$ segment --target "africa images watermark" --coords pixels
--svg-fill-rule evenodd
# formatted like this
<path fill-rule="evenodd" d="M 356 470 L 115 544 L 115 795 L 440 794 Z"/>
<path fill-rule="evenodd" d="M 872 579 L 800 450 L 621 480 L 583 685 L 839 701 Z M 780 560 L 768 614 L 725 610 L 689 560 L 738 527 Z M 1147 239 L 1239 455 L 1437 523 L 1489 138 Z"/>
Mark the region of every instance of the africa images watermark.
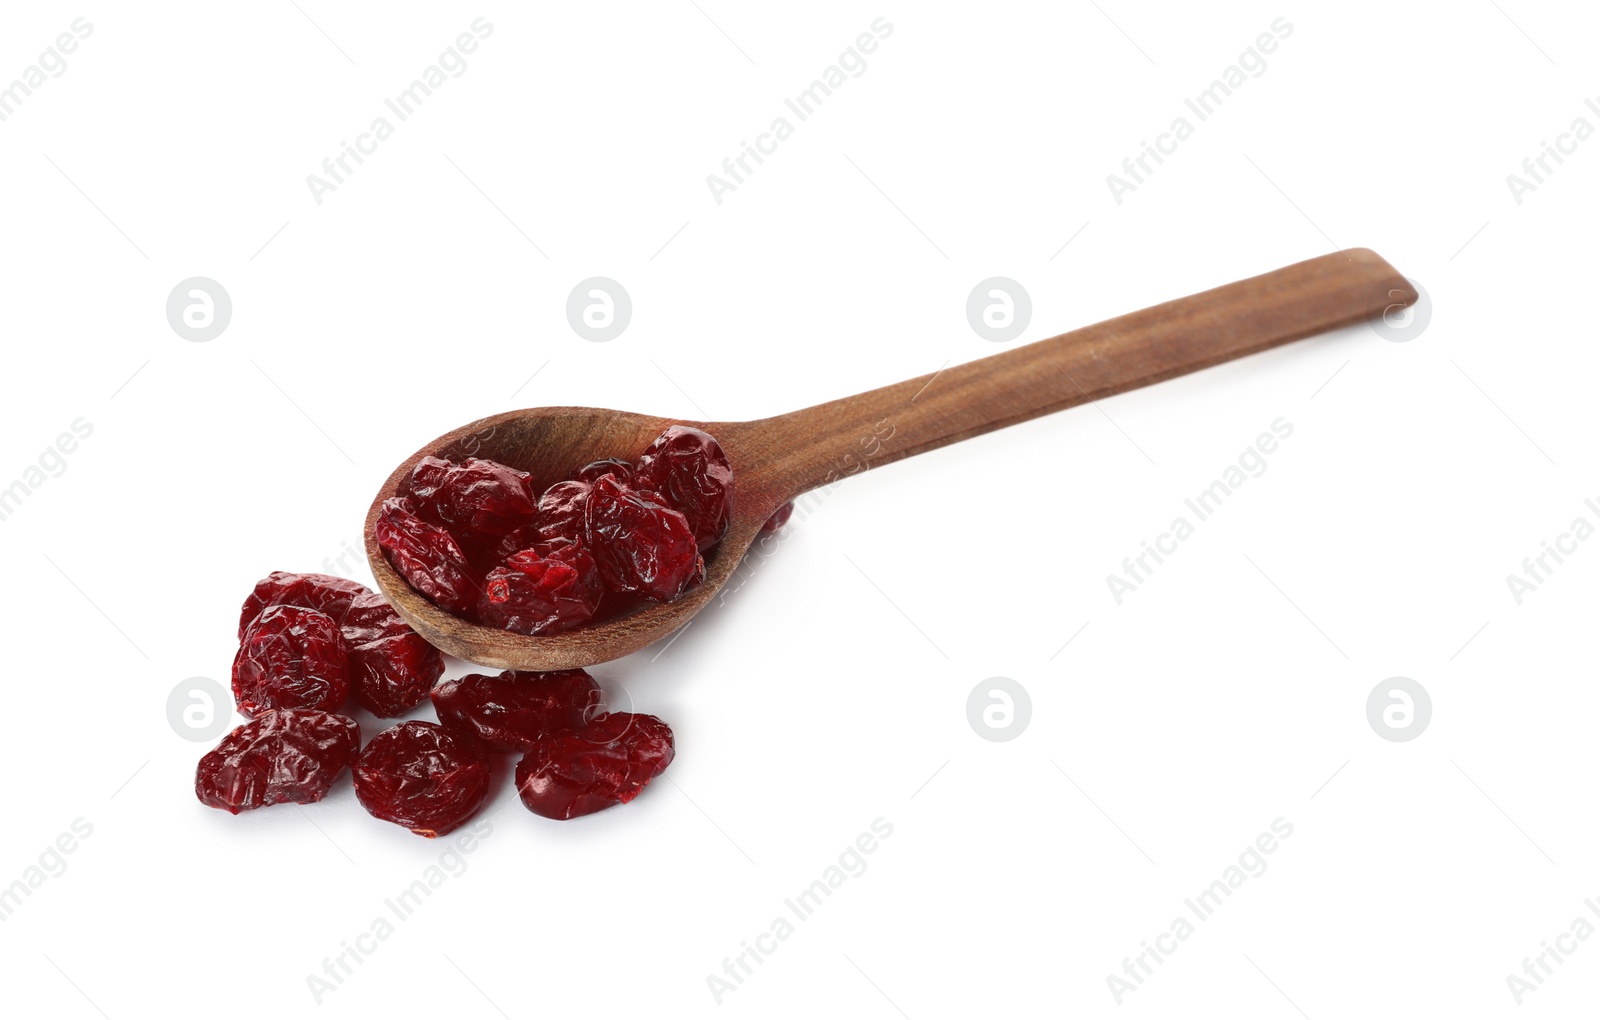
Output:
<path fill-rule="evenodd" d="M 1524 195 L 1534 191 L 1565 162 L 1564 157 L 1576 154 L 1579 144 L 1586 141 L 1595 134 L 1595 128 L 1587 118 L 1580 115 L 1571 122 L 1568 130 L 1557 135 L 1553 144 L 1541 139 L 1539 154 L 1524 159 L 1521 166 L 1523 176 L 1513 173 L 1508 175 L 1506 181 L 1515 205 L 1523 205 Z M 1590 112 L 1600 118 L 1600 103 L 1594 98 L 1585 98 L 1584 103 Z"/>
<path fill-rule="evenodd" d="M 1198 930 L 1189 916 L 1202 923 L 1211 919 L 1223 903 L 1250 878 L 1260 878 L 1268 869 L 1266 857 L 1279 849 L 1281 841 L 1289 839 L 1295 828 L 1281 816 L 1271 822 L 1269 832 L 1262 832 L 1237 856 L 1235 864 L 1228 865 L 1219 877 L 1197 894 L 1183 901 L 1187 912 L 1172 919 L 1168 930 L 1141 944 L 1140 952 L 1123 958 L 1121 973 L 1110 973 L 1105 980 L 1117 1006 L 1123 1004 L 1125 996 L 1138 990 L 1154 971 L 1152 964 L 1160 965 Z"/>
<path fill-rule="evenodd" d="M 47 446 L 34 463 L 26 466 L 19 478 L 0 490 L 0 521 L 6 521 L 18 511 L 25 500 L 51 478 L 58 478 L 65 474 L 69 466 L 67 458 L 77 451 L 81 441 L 90 437 L 94 431 L 94 425 L 82 416 L 71 422 L 70 431 L 63 431 L 51 445 Z"/>
<path fill-rule="evenodd" d="M 452 878 L 460 878 L 468 869 L 466 858 L 493 834 L 493 825 L 486 819 L 479 819 L 447 840 L 440 840 L 448 847 L 410 885 L 384 901 L 385 911 L 372 919 L 366 930 L 341 943 L 340 951 L 322 961 L 322 971 L 307 973 L 306 983 L 315 1003 L 321 1006 L 325 997 L 338 990 L 379 947 L 396 933 L 398 924 L 410 920 L 435 891 Z"/>
<path fill-rule="evenodd" d="M 50 879 L 64 875 L 68 868 L 67 856 L 78 850 L 82 841 L 88 839 L 94 832 L 93 825 L 83 817 L 78 817 L 37 855 L 36 863 L 31 863 L 24 868 L 19 878 L 0 890 L 0 923 L 9 920 L 27 899 Z"/>
<path fill-rule="evenodd" d="M 1600 504 L 1592 498 L 1585 500 L 1584 506 L 1595 519 L 1580 515 L 1572 521 L 1568 530 L 1558 534 L 1553 540 L 1541 540 L 1542 551 L 1536 555 L 1525 557 L 1522 562 L 1523 575 L 1508 574 L 1505 580 L 1516 606 L 1521 606 L 1525 598 L 1552 577 L 1556 568 L 1564 563 L 1567 556 L 1575 554 L 1580 548 L 1579 544 L 1596 533 L 1596 521 L 1600 521 Z"/>
<path fill-rule="evenodd" d="M 1282 42 L 1293 34 L 1294 26 L 1286 18 L 1278 17 L 1269 25 L 1271 31 L 1261 33 L 1251 45 L 1206 88 L 1193 97 L 1184 98 L 1184 106 L 1202 123 L 1213 115 L 1229 97 L 1252 77 L 1258 78 L 1267 72 L 1268 66 L 1266 55 L 1274 53 Z M 1117 205 L 1122 205 L 1124 194 L 1136 190 L 1164 161 L 1164 156 L 1175 155 L 1179 145 L 1194 134 L 1195 124 L 1181 114 L 1170 123 L 1168 130 L 1157 135 L 1153 144 L 1141 139 L 1138 154 L 1123 159 L 1122 174 L 1112 173 L 1107 176 L 1106 182 Z"/>
<path fill-rule="evenodd" d="M 35 62 L 25 67 L 17 78 L 0 90 L 0 123 L 14 115 L 27 98 L 50 78 L 59 78 L 67 72 L 68 66 L 65 56 L 75 52 L 81 41 L 89 39 L 95 27 L 81 16 L 70 23 L 71 32 L 62 32 L 51 45 L 41 52 Z"/>
<path fill-rule="evenodd" d="M 476 51 L 481 41 L 492 35 L 495 27 L 482 16 L 470 23 L 471 31 L 459 34 L 453 44 L 440 53 L 436 61 L 423 69 L 419 78 L 393 97 L 384 99 L 384 106 L 400 122 L 407 120 L 451 77 L 460 78 L 469 69 L 465 55 Z M 306 180 L 312 199 L 320 207 L 326 194 L 338 189 L 354 171 L 350 160 L 358 166 L 377 151 L 379 145 L 393 135 L 396 126 L 382 114 L 374 118 L 367 130 L 357 135 L 353 144 L 341 139 L 339 154 L 323 159 L 321 175 L 312 172 Z"/>
<path fill-rule="evenodd" d="M 1521 973 L 1512 972 L 1507 975 L 1506 984 L 1516 1004 L 1522 1005 L 1526 996 L 1540 990 L 1546 979 L 1556 971 L 1554 965 L 1561 965 L 1579 948 L 1579 944 L 1588 940 L 1597 930 L 1594 922 L 1581 914 L 1571 922 L 1568 930 L 1557 935 L 1554 939 L 1541 941 L 1541 951 L 1533 956 L 1523 958 Z M 1587 898 L 1583 903 L 1590 913 L 1600 919 L 1600 905 L 1595 898 Z"/>
<path fill-rule="evenodd" d="M 852 44 L 821 72 L 821 76 L 795 96 L 784 98 L 784 106 L 800 122 L 807 120 L 850 77 L 858 78 L 867 71 L 866 55 L 875 52 L 880 44 L 892 35 L 895 27 L 881 16 L 869 25 L 871 31 L 861 33 Z M 739 154 L 723 159 L 721 175 L 714 173 L 707 176 L 706 181 L 715 204 L 722 205 L 725 194 L 736 190 L 754 171 L 750 159 L 758 166 L 795 132 L 795 125 L 785 114 L 772 119 L 767 130 L 757 135 L 754 144 L 741 140 Z"/>
<path fill-rule="evenodd" d="M 816 879 L 794 896 L 784 899 L 785 911 L 771 921 L 768 929 L 741 943 L 741 951 L 723 960 L 721 973 L 708 973 L 705 982 L 717 1005 L 723 1004 L 725 996 L 738 990 L 760 965 L 797 931 L 796 923 L 808 920 L 827 899 L 850 878 L 863 876 L 868 868 L 866 857 L 879 849 L 882 841 L 893 835 L 894 827 L 884 817 L 878 817 L 837 855 L 836 863 L 828 865 Z"/>
<path fill-rule="evenodd" d="M 1107 574 L 1106 581 L 1111 595 L 1118 606 L 1122 605 L 1125 597 L 1135 591 L 1152 577 L 1156 567 L 1177 551 L 1180 543 L 1193 535 L 1198 525 L 1212 517 L 1228 497 L 1243 486 L 1250 478 L 1263 476 L 1268 468 L 1267 456 L 1276 451 L 1281 441 L 1293 436 L 1294 425 L 1281 416 L 1271 422 L 1270 432 L 1261 432 L 1253 443 L 1240 454 L 1235 464 L 1228 465 L 1219 477 L 1193 497 L 1184 501 L 1194 520 L 1183 514 L 1176 517 L 1165 531 L 1155 537 L 1154 541 L 1141 540 L 1142 552 L 1122 559 L 1123 575 Z"/>

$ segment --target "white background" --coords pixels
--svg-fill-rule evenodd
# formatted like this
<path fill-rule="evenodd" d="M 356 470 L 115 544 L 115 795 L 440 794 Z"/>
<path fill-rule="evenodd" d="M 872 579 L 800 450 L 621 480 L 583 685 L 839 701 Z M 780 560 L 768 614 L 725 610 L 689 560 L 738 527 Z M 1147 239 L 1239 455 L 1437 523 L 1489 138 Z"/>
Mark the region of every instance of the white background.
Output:
<path fill-rule="evenodd" d="M 1506 981 L 1599 897 L 1593 626 L 1600 544 L 1587 542 L 1518 606 L 1505 580 L 1600 497 L 1592 445 L 1597 140 L 1589 139 L 1518 205 L 1505 180 L 1600 97 L 1594 11 L 1551 2 L 1192 4 L 810 5 L 768 13 L 718 0 L 584 6 L 284 3 L 9 5 L 0 37 L 0 83 L 21 72 L 81 15 L 94 33 L 0 125 L 5 362 L 0 487 L 15 481 L 79 417 L 94 433 L 0 527 L 8 669 L 0 887 L 19 879 L 78 818 L 93 831 L 0 926 L 6 1014 L 68 1017 L 370 1015 L 1119 1016 L 1571 1016 L 1600 990 L 1600 939 L 1586 942 L 1518 1007 Z M 1349 245 L 1373 247 L 1431 295 L 1432 321 L 1401 344 L 1358 326 L 854 477 L 803 520 L 749 584 L 675 641 L 594 670 L 617 704 L 662 715 L 677 733 L 678 761 L 633 805 L 564 825 L 530 815 L 506 781 L 484 814 L 493 834 L 318 1007 L 306 982 L 448 850 L 365 815 L 345 780 L 324 803 L 229 817 L 194 800 L 195 744 L 168 725 L 168 692 L 191 676 L 227 680 L 240 601 L 269 570 L 317 570 L 359 542 L 367 502 L 396 462 L 450 427 L 515 406 L 584 404 L 711 420 L 767 416 L 998 352 L 967 325 L 964 301 L 977 280 L 1008 275 L 1033 296 L 1028 341 Z M 494 31 L 446 84 L 320 206 L 305 181 L 481 15 Z M 1121 606 L 1105 582 L 1279 416 L 1294 435 Z M 705 181 L 881 15 L 894 33 L 738 190 L 714 202 Z M 1294 32 L 1146 183 L 1116 203 L 1105 180 L 1282 16 Z M 1279 817 L 1294 834 L 1120 1006 L 1106 982 Z M 719 1006 L 707 982 L 879 817 L 894 834 Z M 633 296 L 633 323 L 610 344 L 580 340 L 564 317 L 567 292 L 593 274 L 616 278 Z M 234 319 L 217 340 L 187 343 L 163 316 L 168 292 L 195 274 L 227 287 Z M 1432 694 L 1433 722 L 1412 742 L 1380 740 L 1365 716 L 1369 691 L 1400 675 Z M 1011 742 L 981 740 L 967 722 L 968 692 L 997 675 L 1030 692 L 1032 723 Z"/>

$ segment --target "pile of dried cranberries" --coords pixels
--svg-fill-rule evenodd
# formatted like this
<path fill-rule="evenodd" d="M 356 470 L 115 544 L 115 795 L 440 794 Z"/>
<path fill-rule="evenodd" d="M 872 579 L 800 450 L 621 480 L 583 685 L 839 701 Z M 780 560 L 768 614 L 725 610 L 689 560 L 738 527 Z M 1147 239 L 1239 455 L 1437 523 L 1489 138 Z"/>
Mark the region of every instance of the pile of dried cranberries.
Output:
<path fill-rule="evenodd" d="M 585 671 L 474 673 L 440 684 L 444 658 L 405 623 L 382 596 L 357 583 L 328 575 L 277 572 L 260 582 L 243 606 L 232 683 L 238 710 L 249 719 L 200 760 L 194 787 L 201 802 L 233 813 L 285 802 L 321 801 L 348 766 L 359 801 L 369 813 L 428 837 L 449 833 L 470 818 L 491 795 L 495 754 L 520 753 L 514 779 L 521 800 L 534 814 L 565 820 L 630 801 L 674 759 L 671 728 L 653 715 L 605 711 L 602 690 Z M 429 601 L 465 619 L 529 635 L 554 635 L 647 602 L 673 602 L 704 580 L 707 553 L 729 530 L 733 478 L 728 459 L 713 437 L 693 427 L 672 426 L 651 442 L 636 462 L 608 458 L 589 464 L 535 496 L 531 475 L 495 461 L 473 458 L 457 463 L 429 456 L 416 463 L 402 495 L 384 501 L 375 526 L 376 540 L 397 572 Z M 360 725 L 342 712 L 351 699 L 378 717 L 398 718 L 430 699 L 439 722 L 402 721 L 361 744 Z M 776 532 L 794 509 L 791 503 L 774 514 L 761 531 Z"/>
<path fill-rule="evenodd" d="M 396 571 L 425 598 L 458 617 L 529 635 L 553 635 L 623 611 L 640 602 L 672 602 L 699 584 L 706 573 L 702 554 L 714 546 L 728 530 L 733 481 L 730 463 L 716 440 L 701 430 L 681 425 L 668 428 L 646 448 L 635 463 L 610 458 L 589 464 L 535 496 L 531 475 L 495 461 L 473 458 L 456 463 L 429 456 L 416 463 L 403 495 L 385 500 L 375 526 L 377 542 Z"/>
<path fill-rule="evenodd" d="M 532 812 L 564 820 L 630 801 L 672 762 L 674 747 L 671 729 L 655 716 L 604 710 L 601 688 L 582 670 L 467 675 L 435 686 L 445 668 L 441 654 L 407 626 L 382 597 L 357 583 L 328 575 L 277 573 L 260 582 L 244 604 L 232 681 L 238 711 L 251 718 L 200 760 L 194 789 L 201 802 L 233 813 L 284 802 L 309 803 L 321 800 L 348 766 L 352 770 L 357 798 L 372 815 L 430 837 L 450 832 L 471 817 L 490 796 L 493 755 L 509 751 L 523 754 L 514 774 L 520 798 Z M 379 717 L 401 716 L 430 698 L 440 722 L 402 721 L 362 744 L 357 721 L 340 713 L 350 698 Z M 482 488 L 456 483 L 438 503 L 467 519 L 486 520 L 500 504 Z"/>

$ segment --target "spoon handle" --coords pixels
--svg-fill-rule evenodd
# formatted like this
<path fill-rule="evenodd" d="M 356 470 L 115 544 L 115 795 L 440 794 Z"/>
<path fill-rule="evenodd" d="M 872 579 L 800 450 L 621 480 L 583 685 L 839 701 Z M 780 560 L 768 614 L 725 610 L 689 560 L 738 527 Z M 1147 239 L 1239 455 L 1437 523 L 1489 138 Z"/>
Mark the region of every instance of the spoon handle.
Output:
<path fill-rule="evenodd" d="M 1161 381 L 1319 333 L 1357 323 L 1417 300 L 1415 289 L 1374 251 L 1358 248 L 1322 256 L 907 381 L 738 427 L 743 459 L 760 465 L 782 501 L 852 474 L 1006 426 Z"/>

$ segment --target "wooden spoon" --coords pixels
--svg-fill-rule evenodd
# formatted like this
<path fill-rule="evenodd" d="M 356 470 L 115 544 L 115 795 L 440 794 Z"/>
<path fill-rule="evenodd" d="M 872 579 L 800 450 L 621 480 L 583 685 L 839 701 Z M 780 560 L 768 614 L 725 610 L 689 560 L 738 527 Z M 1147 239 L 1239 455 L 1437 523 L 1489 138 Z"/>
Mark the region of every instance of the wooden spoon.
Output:
<path fill-rule="evenodd" d="M 585 407 L 549 407 L 512 411 L 482 419 L 435 439 L 397 467 L 376 496 L 366 519 L 366 551 L 378 585 L 403 618 L 428 641 L 453 656 L 500 669 L 551 670 L 583 667 L 620 658 L 672 633 L 712 601 L 731 576 L 767 518 L 784 503 L 850 475 L 1012 424 L 1147 385 L 1350 324 L 1414 303 L 1418 294 L 1387 262 L 1368 249 L 1350 248 L 907 381 L 780 416 L 748 422 L 697 422 Z M 688 423 L 717 438 L 731 461 L 735 491 L 729 532 L 706 557 L 706 580 L 676 602 L 645 607 L 573 632 L 535 638 L 466 622 L 429 603 L 395 572 L 376 543 L 374 528 L 382 501 L 401 492 L 422 456 L 490 458 L 532 473 L 537 489 L 565 478 L 587 462 L 607 457 L 633 458 L 668 425 Z"/>

